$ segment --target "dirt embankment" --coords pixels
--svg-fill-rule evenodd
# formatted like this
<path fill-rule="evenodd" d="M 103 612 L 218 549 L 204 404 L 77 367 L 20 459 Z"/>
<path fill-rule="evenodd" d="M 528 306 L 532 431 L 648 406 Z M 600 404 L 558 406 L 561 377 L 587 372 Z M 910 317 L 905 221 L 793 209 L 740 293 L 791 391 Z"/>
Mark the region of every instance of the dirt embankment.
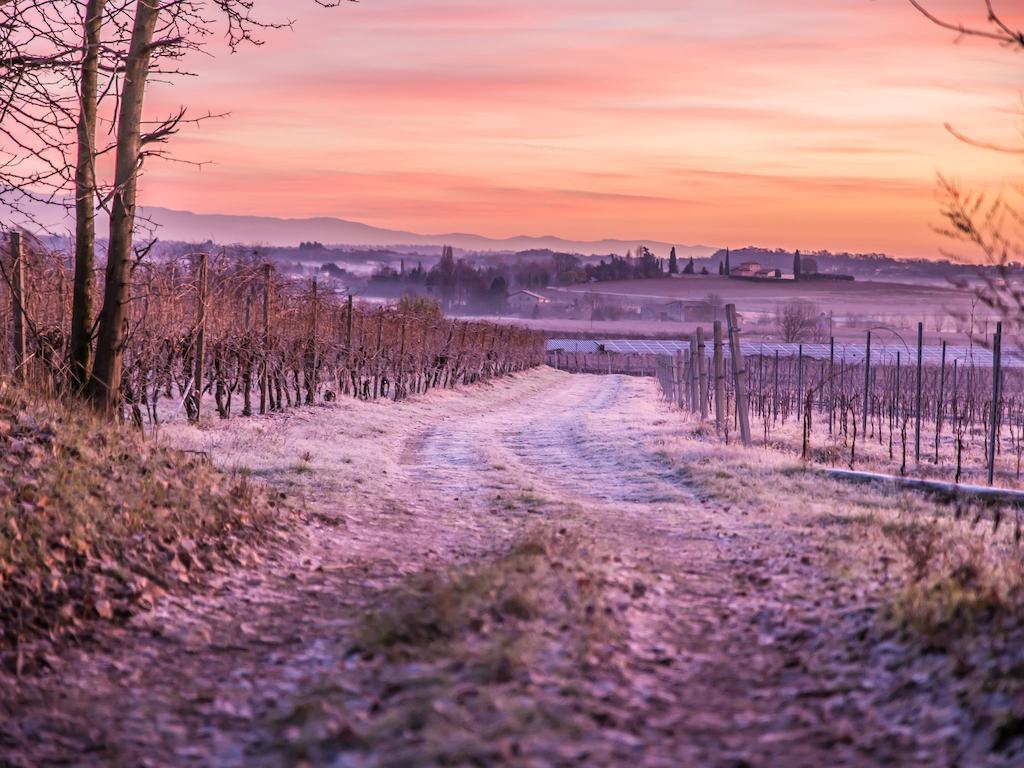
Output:
<path fill-rule="evenodd" d="M 49 665 L 55 641 L 89 638 L 99 621 L 122 623 L 169 592 L 178 591 L 207 574 L 245 562 L 262 528 L 277 521 L 281 496 L 252 486 L 243 478 L 225 476 L 203 457 L 146 443 L 137 434 L 108 426 L 87 413 L 25 396 L 21 391 L 0 385 L 0 653 L 4 675 L 31 674 Z"/>

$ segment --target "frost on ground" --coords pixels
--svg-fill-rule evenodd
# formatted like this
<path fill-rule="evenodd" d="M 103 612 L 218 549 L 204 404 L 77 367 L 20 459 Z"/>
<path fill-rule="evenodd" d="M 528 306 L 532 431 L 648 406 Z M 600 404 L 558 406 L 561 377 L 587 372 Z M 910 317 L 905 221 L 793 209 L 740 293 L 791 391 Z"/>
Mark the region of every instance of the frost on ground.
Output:
<path fill-rule="evenodd" d="M 1012 604 L 1008 593 L 984 602 L 961 583 L 948 617 L 932 599 L 954 545 L 931 547 L 914 527 L 923 521 L 947 541 L 975 530 L 924 502 L 809 478 L 793 460 L 720 446 L 693 435 L 657 399 L 654 380 L 569 375 L 545 369 L 460 392 L 444 392 L 401 404 L 345 402 L 268 418 L 165 427 L 159 439 L 208 454 L 221 466 L 262 479 L 305 504 L 306 515 L 263 552 L 263 562 L 235 572 L 192 599 L 173 598 L 61 660 L 49 675 L 24 681 L 0 726 L 0 762 L 46 765 L 73 755 L 78 764 L 226 765 L 648 765 L 652 766 L 1011 765 L 1021 758 L 1019 691 L 1003 683 L 994 694 L 977 648 L 941 642 L 944 620 Z M 1010 547 L 1006 525 L 984 545 Z"/>

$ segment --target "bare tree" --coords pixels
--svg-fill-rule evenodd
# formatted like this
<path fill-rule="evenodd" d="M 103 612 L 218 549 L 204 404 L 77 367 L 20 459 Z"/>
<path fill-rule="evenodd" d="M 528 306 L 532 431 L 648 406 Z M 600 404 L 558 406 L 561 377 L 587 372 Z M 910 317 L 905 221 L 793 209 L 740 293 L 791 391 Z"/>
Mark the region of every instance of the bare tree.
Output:
<path fill-rule="evenodd" d="M 100 50 L 106 0 L 88 0 L 84 22 L 84 43 L 79 84 L 79 112 L 76 131 L 77 144 L 75 178 L 75 267 L 69 349 L 71 380 L 76 389 L 83 388 L 90 373 L 95 260 L 95 215 L 97 190 L 95 162 L 96 158 L 96 130 L 98 115 Z"/>
<path fill-rule="evenodd" d="M 802 299 L 794 299 L 776 307 L 776 322 L 784 342 L 791 343 L 810 341 L 818 341 L 822 338 L 823 332 L 819 321 L 821 313 L 817 305 Z"/>
<path fill-rule="evenodd" d="M 908 0 L 908 2 L 930 21 L 941 27 L 958 33 L 959 37 L 977 37 L 992 40 L 1007 46 L 1024 48 L 1024 30 L 1015 30 L 997 13 L 992 0 L 983 0 L 988 27 L 974 27 L 958 22 L 952 22 L 939 17 L 929 10 L 926 4 L 917 0 Z"/>
<path fill-rule="evenodd" d="M 939 183 L 943 198 L 942 215 L 946 224 L 937 230 L 956 244 L 969 249 L 966 253 L 957 248 L 942 249 L 945 256 L 954 260 L 969 262 L 983 261 L 995 269 L 982 274 L 982 286 L 976 290 L 979 301 L 1000 315 L 1009 326 L 1008 331 L 1024 332 L 1024 288 L 1021 284 L 1020 262 L 1024 260 L 1024 188 L 1016 184 L 995 195 L 964 190 L 955 182 L 940 176 Z M 941 18 L 932 12 L 919 0 L 907 1 L 935 25 L 957 33 L 958 37 L 972 37 L 993 41 L 1002 46 L 1019 51 L 1024 50 L 1024 30 L 1013 28 L 995 9 L 993 0 L 982 0 L 987 26 L 971 26 Z M 1005 146 L 967 136 L 947 122 L 945 128 L 958 139 L 981 149 L 1009 154 L 1024 154 L 1024 146 Z"/>
<path fill-rule="evenodd" d="M 114 190 L 111 211 L 104 297 L 100 314 L 96 357 L 88 386 L 89 398 L 98 409 L 111 412 L 119 401 L 123 356 L 124 328 L 128 299 L 138 172 L 142 162 L 144 141 L 141 130 L 145 89 L 149 75 L 155 33 L 161 9 L 158 0 L 138 0 L 117 120 L 117 143 Z M 172 130 L 171 123 L 164 130 Z"/>
<path fill-rule="evenodd" d="M 50 204 L 72 210 L 75 218 L 75 270 L 69 350 L 71 383 L 78 389 L 84 384 L 88 371 L 92 338 L 92 312 L 95 265 L 95 213 L 101 195 L 96 172 L 96 159 L 112 147 L 96 148 L 97 125 L 102 101 L 116 99 L 121 70 L 122 25 L 108 23 L 109 35 L 102 37 L 105 23 L 126 17 L 131 5 L 130 0 L 90 0 L 84 3 L 54 2 L 50 0 L 13 0 L 0 5 L 0 202 L 32 221 L 40 204 Z"/>
<path fill-rule="evenodd" d="M 113 412 L 119 401 L 126 312 L 132 270 L 149 249 L 135 247 L 137 179 L 147 158 L 164 154 L 160 147 L 186 123 L 204 119 L 189 117 L 184 107 L 161 119 L 147 119 L 144 107 L 146 87 L 153 74 L 169 77 L 187 74 L 182 62 L 210 39 L 216 19 L 225 20 L 227 45 L 233 50 L 244 43 L 259 44 L 258 31 L 288 26 L 291 22 L 260 22 L 251 0 L 16 0 L 0 0 L 0 138 L 0 200 L 16 208 L 37 202 L 66 204 L 66 194 L 72 190 L 75 219 L 75 279 L 70 347 L 71 379 L 78 386 L 85 382 L 89 399 L 100 411 Z M 98 204 L 108 210 L 110 222 L 103 301 L 97 318 L 95 361 L 89 366 L 94 324 L 92 292 L 95 257 L 95 212 Z M 97 180 L 96 159 L 112 151 L 115 159 L 113 178 L 106 187 Z M 96 145 L 97 123 L 107 119 L 115 142 L 103 148 Z M 346 0 L 314 0 L 320 6 L 333 7 Z M 109 96 L 116 106 L 105 114 L 100 105 Z"/>

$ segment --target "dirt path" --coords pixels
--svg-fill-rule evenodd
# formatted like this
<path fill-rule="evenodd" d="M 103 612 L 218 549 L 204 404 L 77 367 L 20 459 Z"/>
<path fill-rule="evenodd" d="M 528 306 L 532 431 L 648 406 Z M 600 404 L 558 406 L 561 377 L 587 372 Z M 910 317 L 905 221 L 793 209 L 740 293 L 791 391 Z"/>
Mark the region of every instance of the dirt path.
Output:
<path fill-rule="evenodd" d="M 173 600 L 55 663 L 53 674 L 26 683 L 17 713 L 0 726 L 0 759 L 16 764 L 219 765 L 329 764 L 350 766 L 447 764 L 715 766 L 954 765 L 972 748 L 951 689 L 913 677 L 942 674 L 938 666 L 915 667 L 906 648 L 872 630 L 873 583 L 853 575 L 838 579 L 834 541 L 805 509 L 782 509 L 763 517 L 692 487 L 664 451 L 668 414 L 656 400 L 653 380 L 568 375 L 547 369 L 473 390 L 396 405 L 347 402 L 268 419 L 174 430 L 165 439 L 210 453 L 224 466 L 244 469 L 305 500 L 310 518 L 246 569 L 213 576 L 211 589 L 190 600 Z M 407 637 L 382 621 L 395 617 L 424 631 Z"/>

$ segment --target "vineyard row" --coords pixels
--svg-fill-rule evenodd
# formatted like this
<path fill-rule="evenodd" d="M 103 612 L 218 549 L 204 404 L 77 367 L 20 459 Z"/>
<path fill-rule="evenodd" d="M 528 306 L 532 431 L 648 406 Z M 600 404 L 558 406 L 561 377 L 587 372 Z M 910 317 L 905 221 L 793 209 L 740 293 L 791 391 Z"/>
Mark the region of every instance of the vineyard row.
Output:
<path fill-rule="evenodd" d="M 431 301 L 413 301 L 390 307 L 367 307 L 316 283 L 283 279 L 271 265 L 237 254 L 197 254 L 185 259 L 160 262 L 140 261 L 132 275 L 132 296 L 127 318 L 121 396 L 125 416 L 142 426 L 183 410 L 192 421 L 200 418 L 204 402 L 211 401 L 220 418 L 278 411 L 291 406 L 334 400 L 337 396 L 399 400 L 415 394 L 489 379 L 543 364 L 543 335 L 517 327 L 445 319 Z M 11 248 L 1 255 L 0 298 L 0 373 L 56 395 L 71 388 L 67 362 L 71 295 L 70 266 L 62 256 L 38 248 L 19 254 Z"/>
<path fill-rule="evenodd" d="M 837 466 L 884 469 L 901 474 L 966 481 L 1019 484 L 1024 463 L 1024 372 L 1019 367 L 1003 368 L 1000 332 L 990 340 L 992 348 L 981 351 L 969 364 L 945 355 L 945 343 L 936 362 L 931 364 L 912 347 L 894 358 L 860 355 L 856 362 L 837 352 L 823 359 L 805 356 L 799 346 L 790 354 L 732 354 L 739 348 L 740 328 L 715 322 L 710 334 L 701 329 L 689 339 L 689 346 L 674 354 L 577 353 L 554 351 L 547 356 L 550 364 L 579 372 L 657 376 L 664 398 L 696 419 L 709 422 L 722 437 L 798 451 L 803 458 Z M 737 398 L 737 383 L 743 390 Z"/>

